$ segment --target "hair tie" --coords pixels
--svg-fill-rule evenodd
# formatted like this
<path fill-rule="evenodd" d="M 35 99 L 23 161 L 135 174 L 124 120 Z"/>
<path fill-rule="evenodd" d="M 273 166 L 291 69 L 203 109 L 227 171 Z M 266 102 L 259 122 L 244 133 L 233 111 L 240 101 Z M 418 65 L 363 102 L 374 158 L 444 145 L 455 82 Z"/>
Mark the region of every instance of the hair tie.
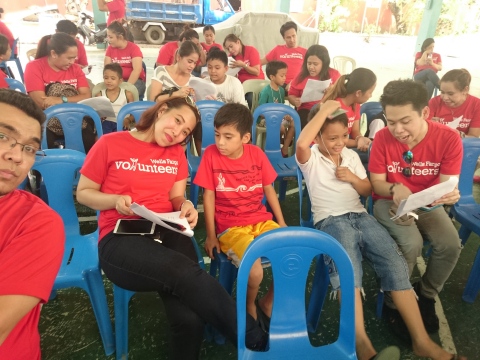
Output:
<path fill-rule="evenodd" d="M 350 78 L 350 74 L 346 74 L 345 77 L 346 82 L 348 82 Z"/>

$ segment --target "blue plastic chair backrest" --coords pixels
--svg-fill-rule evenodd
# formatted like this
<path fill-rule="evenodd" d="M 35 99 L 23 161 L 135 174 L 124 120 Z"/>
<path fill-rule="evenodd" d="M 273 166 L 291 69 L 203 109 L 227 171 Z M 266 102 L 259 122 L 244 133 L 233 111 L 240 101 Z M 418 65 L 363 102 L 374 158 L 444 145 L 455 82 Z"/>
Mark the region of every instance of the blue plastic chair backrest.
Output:
<path fill-rule="evenodd" d="M 130 114 L 135 118 L 135 122 L 138 123 L 144 111 L 156 104 L 152 101 L 137 101 L 126 104 L 119 110 L 117 118 L 117 131 L 123 131 L 123 121 L 126 116 Z"/>
<path fill-rule="evenodd" d="M 295 135 L 293 144 L 296 144 L 300 133 L 301 125 L 300 119 L 298 113 L 291 107 L 283 104 L 273 103 L 261 104 L 256 108 L 253 114 L 254 122 L 252 128 L 252 142 L 256 145 L 256 121 L 261 115 L 265 117 L 266 135 L 265 152 L 271 161 L 281 160 L 283 159 L 280 146 L 280 129 L 282 120 L 285 115 L 289 115 L 293 118 L 295 129 Z"/>
<path fill-rule="evenodd" d="M 461 195 L 458 205 L 473 204 L 477 204 L 473 196 L 473 179 L 477 162 L 480 155 L 480 138 L 464 138 L 463 141 L 463 158 L 458 187 Z"/>
<path fill-rule="evenodd" d="M 89 106 L 83 104 L 71 103 L 65 103 L 52 106 L 48 108 L 44 111 L 46 116 L 47 122 L 53 117 L 58 118 L 62 126 L 65 139 L 65 148 L 79 151 L 85 153 L 82 136 L 82 120 L 84 116 L 88 116 L 93 119 L 96 129 L 98 138 L 102 136 L 103 132 L 100 118 L 97 112 Z M 47 123 L 43 129 L 42 148 L 47 150 L 47 139 L 46 135 Z"/>
<path fill-rule="evenodd" d="M 11 50 L 12 50 L 11 55 L 12 56 L 8 59 L 10 60 L 14 60 L 16 59 L 15 56 L 16 51 L 18 42 L 19 40 L 19 38 L 15 38 Z"/>
<path fill-rule="evenodd" d="M 383 111 L 383 109 L 380 102 L 376 102 L 372 101 L 373 102 L 368 102 L 361 105 L 360 109 L 360 113 L 363 114 L 365 113 L 367 117 L 367 121 L 369 125 L 372 120 L 373 120 L 373 116 L 374 116 L 382 111 Z"/>
<path fill-rule="evenodd" d="M 201 100 L 196 103 L 201 115 L 202 137 L 202 154 L 207 146 L 215 143 L 214 122 L 214 118 L 217 112 L 224 104 L 223 102 L 212 100 Z"/>
<path fill-rule="evenodd" d="M 238 348 L 238 359 L 355 359 L 354 293 L 353 268 L 348 256 L 342 246 L 332 236 L 317 230 L 299 227 L 289 227 L 276 229 L 265 233 L 257 237 L 248 247 L 240 264 L 237 279 Z M 333 343 L 319 347 L 313 347 L 310 342 L 307 330 L 305 304 L 307 278 L 313 259 L 320 254 L 326 254 L 330 255 L 338 267 L 342 289 L 342 297 L 338 340 Z M 246 294 L 249 275 L 251 267 L 256 260 L 262 256 L 267 257 L 271 263 L 275 287 L 270 332 L 269 350 L 265 352 L 256 352 L 245 348 L 246 312 Z"/>
<path fill-rule="evenodd" d="M 7 83 L 10 89 L 14 90 L 19 91 L 26 94 L 26 89 L 23 83 L 15 79 L 9 78 L 5 78 L 5 80 Z"/>
<path fill-rule="evenodd" d="M 42 180 L 46 189 L 48 200 L 48 205 L 62 217 L 67 235 L 79 235 L 79 223 L 73 196 L 73 186 L 76 181 L 76 175 L 84 162 L 85 154 L 76 150 L 66 149 L 45 149 L 46 156 L 42 160 L 35 163 L 33 169 L 39 171 L 42 177 Z"/>
<path fill-rule="evenodd" d="M 300 226 L 305 227 L 312 228 L 314 227 L 313 220 L 313 214 L 311 210 L 311 205 L 309 196 L 307 190 L 305 194 L 302 181 L 303 179 L 303 174 L 299 167 L 297 169 L 297 177 L 299 196 L 299 212 Z M 303 211 L 303 200 L 305 196 L 306 202 L 306 212 Z"/>

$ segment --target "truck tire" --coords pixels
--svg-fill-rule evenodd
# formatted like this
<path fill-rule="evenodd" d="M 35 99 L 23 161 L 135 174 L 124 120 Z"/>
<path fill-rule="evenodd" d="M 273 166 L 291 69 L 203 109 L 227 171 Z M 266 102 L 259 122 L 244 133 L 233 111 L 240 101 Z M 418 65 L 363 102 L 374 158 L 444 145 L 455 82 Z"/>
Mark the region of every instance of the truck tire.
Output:
<path fill-rule="evenodd" d="M 151 44 L 157 45 L 161 45 L 165 39 L 165 33 L 161 28 L 160 26 L 149 26 L 146 32 L 145 33 L 145 37 L 147 41 Z"/>

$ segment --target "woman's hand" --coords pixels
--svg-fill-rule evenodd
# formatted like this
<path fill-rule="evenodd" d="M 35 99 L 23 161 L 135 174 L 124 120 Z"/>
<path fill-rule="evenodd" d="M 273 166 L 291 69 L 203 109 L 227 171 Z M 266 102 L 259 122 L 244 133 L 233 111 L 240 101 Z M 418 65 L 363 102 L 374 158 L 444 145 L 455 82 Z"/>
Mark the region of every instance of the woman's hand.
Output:
<path fill-rule="evenodd" d="M 229 63 L 229 65 L 231 68 L 242 67 L 240 68 L 245 68 L 246 66 L 245 62 L 244 62 L 240 60 L 234 60 Z"/>
<path fill-rule="evenodd" d="M 184 98 L 192 94 L 193 94 L 193 88 L 187 86 L 183 86 L 185 87 L 182 87 L 178 90 L 174 92 L 175 96 L 178 97 Z"/>
<path fill-rule="evenodd" d="M 63 103 L 62 99 L 59 97 L 47 96 L 49 97 L 42 97 L 43 103 L 43 109 L 45 109 L 51 106 Z"/>
<path fill-rule="evenodd" d="M 301 101 L 300 97 L 296 97 L 297 98 L 291 100 L 294 100 L 290 102 L 297 108 L 301 106 Z"/>
<path fill-rule="evenodd" d="M 128 195 L 119 195 L 117 200 L 116 203 L 115 208 L 118 212 L 119 214 L 126 215 L 134 215 L 133 211 L 130 208 L 132 201 L 131 197 Z"/>
<path fill-rule="evenodd" d="M 449 205 L 453 205 L 459 201 L 460 197 L 460 193 L 458 189 L 456 188 L 451 192 L 443 196 L 432 203 L 431 206 L 442 205 L 440 204 Z"/>
<path fill-rule="evenodd" d="M 181 206 L 180 214 L 179 218 L 186 218 L 189 224 L 192 229 L 196 226 L 198 219 L 198 213 L 191 202 L 186 200 Z"/>

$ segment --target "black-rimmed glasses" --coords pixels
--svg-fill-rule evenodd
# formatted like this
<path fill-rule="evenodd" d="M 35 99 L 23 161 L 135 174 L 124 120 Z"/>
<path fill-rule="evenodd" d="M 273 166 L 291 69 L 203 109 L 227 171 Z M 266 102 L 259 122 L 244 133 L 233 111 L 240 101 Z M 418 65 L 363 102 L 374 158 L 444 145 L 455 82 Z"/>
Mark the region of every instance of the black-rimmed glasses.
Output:
<path fill-rule="evenodd" d="M 45 157 L 46 155 L 44 151 L 36 147 L 31 145 L 27 145 L 19 143 L 16 139 L 9 135 L 0 132 L 0 149 L 5 150 L 10 150 L 14 148 L 14 147 L 18 145 L 21 147 L 21 151 L 29 158 L 35 161 L 39 161 Z"/>
<path fill-rule="evenodd" d="M 403 160 L 409 165 L 408 167 L 404 167 L 402 171 L 402 174 L 406 177 L 411 177 L 412 175 L 412 170 L 410 166 L 413 160 L 413 152 L 409 150 L 406 150 L 402 155 Z"/>

